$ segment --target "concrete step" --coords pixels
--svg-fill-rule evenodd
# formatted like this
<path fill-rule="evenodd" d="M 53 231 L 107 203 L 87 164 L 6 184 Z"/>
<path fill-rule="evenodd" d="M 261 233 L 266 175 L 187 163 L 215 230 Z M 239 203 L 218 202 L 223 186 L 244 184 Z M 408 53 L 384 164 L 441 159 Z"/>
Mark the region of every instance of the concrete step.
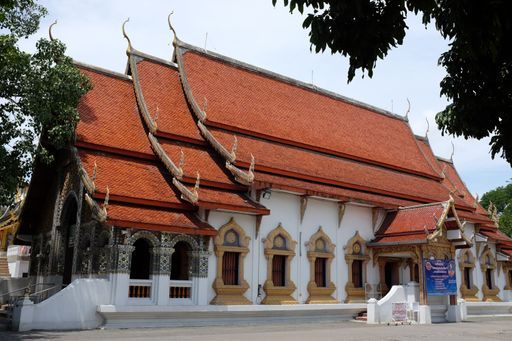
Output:
<path fill-rule="evenodd" d="M 362 312 L 358 314 L 355 318 L 355 320 L 360 321 L 367 321 L 367 312 Z"/>

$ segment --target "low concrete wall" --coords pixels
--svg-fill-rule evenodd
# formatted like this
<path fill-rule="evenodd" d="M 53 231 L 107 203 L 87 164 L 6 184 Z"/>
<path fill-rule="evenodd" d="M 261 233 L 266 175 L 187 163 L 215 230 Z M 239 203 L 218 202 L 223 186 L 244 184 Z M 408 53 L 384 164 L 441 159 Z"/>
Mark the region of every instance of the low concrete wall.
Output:
<path fill-rule="evenodd" d="M 203 326 L 220 325 L 273 323 L 309 321 L 322 321 L 351 320 L 356 315 L 366 309 L 366 304 L 336 304 L 322 305 L 318 304 L 296 305 L 283 305 L 275 306 L 269 305 L 225 306 L 124 306 L 104 305 L 98 307 L 98 312 L 105 318 L 105 328 L 165 327 L 182 326 Z"/>
<path fill-rule="evenodd" d="M 28 286 L 30 282 L 30 278 L 27 277 L 23 278 L 18 278 L 0 279 L 0 304 L 6 304 L 9 299 L 9 295 L 6 293 L 14 293 L 12 294 L 20 296 L 24 294 L 23 290 L 18 290 Z"/>
<path fill-rule="evenodd" d="M 110 302 L 110 281 L 103 279 L 77 279 L 65 288 L 53 296 L 38 304 L 32 304 L 27 300 L 15 308 L 13 314 L 13 329 L 23 331 L 37 329 L 41 330 L 90 329 L 99 327 L 103 322 L 102 318 L 96 311 L 98 305 L 107 304 Z"/>
<path fill-rule="evenodd" d="M 512 316 L 512 302 L 466 302 L 467 317 L 490 316 Z"/>

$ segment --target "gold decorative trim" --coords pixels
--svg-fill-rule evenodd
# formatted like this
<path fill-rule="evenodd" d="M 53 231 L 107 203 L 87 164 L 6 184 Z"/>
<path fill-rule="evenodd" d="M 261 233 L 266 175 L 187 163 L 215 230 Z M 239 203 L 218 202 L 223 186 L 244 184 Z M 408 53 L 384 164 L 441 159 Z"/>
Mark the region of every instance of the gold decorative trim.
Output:
<path fill-rule="evenodd" d="M 237 224 L 233 217 L 228 222 L 220 228 L 217 235 L 214 239 L 214 250 L 217 262 L 216 273 L 216 277 L 212 286 L 217 295 L 214 298 L 210 303 L 216 305 L 235 305 L 252 304 L 243 294 L 249 289 L 249 285 L 244 276 L 244 260 L 249 251 L 248 246 L 251 238 L 246 234 L 242 227 Z M 239 285 L 228 285 L 224 284 L 222 274 L 223 256 L 225 252 L 235 252 L 239 253 Z M 238 238 L 233 242 L 227 242 L 226 239 L 227 232 L 235 233 Z"/>
<path fill-rule="evenodd" d="M 473 276 L 473 272 L 476 265 L 476 259 L 471 250 L 469 249 L 463 249 L 459 254 L 459 266 L 461 277 L 461 282 L 460 289 L 461 297 L 467 301 L 480 301 L 476 296 L 479 290 L 474 284 Z M 467 282 L 466 284 L 465 272 L 466 267 L 470 269 L 471 282 L 469 287 Z"/>
<path fill-rule="evenodd" d="M 291 236 L 280 223 L 275 229 L 270 232 L 264 240 L 264 253 L 267 259 L 267 279 L 264 284 L 263 289 L 265 290 L 266 296 L 262 303 L 263 304 L 271 304 L 275 305 L 288 304 L 297 304 L 298 302 L 291 296 L 296 289 L 296 285 L 291 279 L 291 261 L 295 255 L 295 249 L 297 242 L 293 240 Z M 285 286 L 280 287 L 274 286 L 273 277 L 273 257 L 277 255 L 280 256 L 286 256 L 285 275 Z"/>
<path fill-rule="evenodd" d="M 178 180 L 174 177 L 172 180 L 172 182 L 182 194 L 181 193 L 181 198 L 184 200 L 188 201 L 193 204 L 197 203 L 199 199 L 199 195 L 198 193 L 200 182 L 200 175 L 198 171 L 195 185 L 193 189 L 194 190 L 190 190 Z"/>
<path fill-rule="evenodd" d="M 357 230 L 355 234 L 347 243 L 345 249 L 345 259 L 347 264 L 348 274 L 348 280 L 345 286 L 347 296 L 344 303 L 365 302 L 365 293 L 364 284 L 366 277 L 366 271 L 367 263 L 370 259 L 366 245 L 366 241 L 360 236 Z M 352 265 L 355 260 L 359 260 L 362 261 L 362 287 L 355 287 L 353 280 Z"/>
<path fill-rule="evenodd" d="M 495 276 L 494 272 L 497 268 L 497 264 L 496 259 L 488 245 L 486 245 L 484 249 L 480 258 L 480 263 L 483 279 L 483 283 L 481 288 L 483 295 L 483 301 L 500 302 L 502 300 L 497 296 L 501 290 L 497 286 L 495 280 Z M 489 288 L 486 282 L 486 273 L 488 269 L 492 269 L 492 279 L 493 289 Z M 486 261 L 489 260 L 489 262 Z"/>
<path fill-rule="evenodd" d="M 335 246 L 327 234 L 323 230 L 321 226 L 320 226 L 318 231 L 312 235 L 310 239 L 306 244 L 307 251 L 307 256 L 310 263 L 310 279 L 307 286 L 309 296 L 306 302 L 310 304 L 325 303 L 334 304 L 339 303 L 332 295 L 336 289 L 335 285 L 331 280 L 331 267 L 332 259 L 335 257 L 334 252 Z M 318 287 L 315 281 L 315 262 L 317 258 L 323 258 L 327 259 L 326 268 L 326 287 Z M 317 247 L 322 245 L 322 248 Z"/>

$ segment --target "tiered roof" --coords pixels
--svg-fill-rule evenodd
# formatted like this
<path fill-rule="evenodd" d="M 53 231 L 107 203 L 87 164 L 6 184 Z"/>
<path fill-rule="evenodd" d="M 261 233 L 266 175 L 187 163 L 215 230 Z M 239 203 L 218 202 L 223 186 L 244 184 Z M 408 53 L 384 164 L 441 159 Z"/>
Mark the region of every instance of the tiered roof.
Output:
<path fill-rule="evenodd" d="M 174 36 L 175 53 L 173 61 L 162 60 L 128 47 L 128 63 L 126 76 L 79 64 L 81 69 L 91 80 L 94 89 L 82 98 L 79 109 L 81 119 L 77 129 L 77 154 L 91 185 L 90 193 L 97 211 L 101 213 L 103 199 L 108 201 L 107 219 L 120 226 L 154 228 L 178 231 L 211 231 L 210 227 L 198 220 L 196 213 L 198 208 L 219 209 L 258 215 L 269 214 L 269 210 L 249 198 L 248 191 L 272 188 L 308 195 L 361 203 L 396 210 L 400 207 L 423 205 L 433 209 L 452 195 L 454 206 L 462 218 L 486 225 L 493 224 L 464 185 L 451 162 L 435 158 L 426 138 L 415 137 L 406 118 L 202 49 L 184 43 Z M 400 224 L 403 212 L 399 210 L 388 216 L 387 226 L 390 230 L 417 227 L 418 231 L 394 231 L 411 235 L 424 233 L 424 225 Z M 415 208 L 406 212 L 418 212 L 424 209 Z"/>

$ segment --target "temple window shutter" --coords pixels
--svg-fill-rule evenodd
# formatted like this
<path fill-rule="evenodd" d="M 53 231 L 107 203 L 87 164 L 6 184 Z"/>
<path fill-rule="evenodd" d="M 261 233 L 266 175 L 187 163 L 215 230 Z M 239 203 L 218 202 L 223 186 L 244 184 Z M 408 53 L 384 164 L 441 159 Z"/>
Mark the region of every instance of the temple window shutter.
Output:
<path fill-rule="evenodd" d="M 469 267 L 465 267 L 464 270 L 464 274 L 465 284 L 467 288 L 471 288 L 472 287 L 471 274 L 471 268 Z"/>
<path fill-rule="evenodd" d="M 239 285 L 239 252 L 224 252 L 222 263 L 222 278 L 225 285 Z"/>
<path fill-rule="evenodd" d="M 326 271 L 327 265 L 326 267 L 327 259 L 325 258 L 319 258 L 321 257 L 315 259 L 315 282 L 318 288 L 319 287 L 326 287 Z"/>
<path fill-rule="evenodd" d="M 486 282 L 487 286 L 489 289 L 493 289 L 492 273 L 492 269 L 488 268 L 486 271 Z"/>
<path fill-rule="evenodd" d="M 282 287 L 286 285 L 286 256 L 282 255 L 274 255 L 272 262 L 272 278 L 274 286 Z"/>
<path fill-rule="evenodd" d="M 363 262 L 360 260 L 354 260 L 352 263 L 352 275 L 353 283 L 355 288 L 362 288 L 363 286 Z"/>

